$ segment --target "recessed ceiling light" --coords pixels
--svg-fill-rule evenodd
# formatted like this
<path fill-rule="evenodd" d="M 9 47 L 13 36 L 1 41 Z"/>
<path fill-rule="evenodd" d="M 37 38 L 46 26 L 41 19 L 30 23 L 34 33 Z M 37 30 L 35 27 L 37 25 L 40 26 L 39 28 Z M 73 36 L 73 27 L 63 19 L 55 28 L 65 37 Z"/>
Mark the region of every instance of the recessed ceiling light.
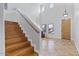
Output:
<path fill-rule="evenodd" d="M 68 16 L 68 14 L 65 8 L 63 16 L 66 17 Z"/>
<path fill-rule="evenodd" d="M 40 5 L 44 4 L 45 3 L 40 3 Z"/>
<path fill-rule="evenodd" d="M 49 7 L 51 8 L 55 7 L 54 6 L 53 2 L 52 5 L 51 3 Z"/>
<path fill-rule="evenodd" d="M 42 12 L 46 11 L 45 10 L 45 7 L 42 7 Z"/>

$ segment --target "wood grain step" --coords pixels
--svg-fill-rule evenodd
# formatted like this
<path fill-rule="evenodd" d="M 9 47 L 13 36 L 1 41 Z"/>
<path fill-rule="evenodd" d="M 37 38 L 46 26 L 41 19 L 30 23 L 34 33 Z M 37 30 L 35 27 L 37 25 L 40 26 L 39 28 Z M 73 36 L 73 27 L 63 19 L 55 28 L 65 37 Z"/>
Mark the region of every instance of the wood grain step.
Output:
<path fill-rule="evenodd" d="M 31 46 L 30 43 L 30 41 L 24 41 L 26 42 L 22 42 L 10 45 L 6 47 L 6 52 L 9 52 L 14 51 L 18 49 L 27 47 Z"/>
<path fill-rule="evenodd" d="M 5 43 L 6 45 L 15 44 L 15 43 L 27 41 L 27 38 L 25 37 L 16 37 L 18 38 L 14 38 L 5 40 Z"/>
<path fill-rule="evenodd" d="M 15 25 L 19 26 L 19 24 L 17 23 L 9 23 L 5 24 L 7 26 L 5 27 L 10 26 L 17 26 Z"/>
<path fill-rule="evenodd" d="M 24 31 L 19 28 L 18 29 L 16 28 L 14 29 L 6 29 L 5 32 L 6 32 L 10 31 L 8 32 L 13 31 Z"/>
<path fill-rule="evenodd" d="M 34 48 L 30 46 L 31 47 L 26 48 L 28 47 L 20 49 L 19 49 L 15 51 L 8 53 L 5 55 L 14 56 L 26 56 L 24 55 L 29 56 L 33 53 L 34 53 Z"/>
<path fill-rule="evenodd" d="M 11 23 L 10 25 L 6 25 L 6 27 L 4 28 L 11 27 L 21 27 L 17 24 L 18 25 L 14 24 L 12 25 Z"/>
<path fill-rule="evenodd" d="M 9 35 L 17 33 L 17 34 L 20 33 L 18 34 L 23 33 L 23 29 L 22 31 L 13 31 L 5 32 L 6 35 Z"/>
<path fill-rule="evenodd" d="M 34 52 L 30 55 L 28 56 L 38 56 L 38 53 L 36 52 Z"/>
<path fill-rule="evenodd" d="M 17 26 L 6 26 L 5 29 L 15 29 L 18 28 L 16 29 L 20 28 L 21 30 L 21 27 Z"/>
<path fill-rule="evenodd" d="M 8 32 L 7 30 L 5 33 L 7 35 L 17 33 L 23 33 L 23 30 L 20 30 L 16 31 L 18 30 L 15 30 L 11 31 Z"/>
<path fill-rule="evenodd" d="M 19 24 L 17 22 L 7 21 L 5 21 L 5 24 L 8 24 L 6 25 L 11 24 Z"/>
<path fill-rule="evenodd" d="M 10 31 L 17 30 L 21 30 L 21 28 L 9 28 L 11 29 L 6 29 L 6 31 Z"/>
<path fill-rule="evenodd" d="M 5 25 L 6 27 L 4 28 L 19 28 L 21 27 L 17 24 L 18 25 Z"/>
<path fill-rule="evenodd" d="M 5 55 L 8 56 L 38 56 L 38 52 L 37 54 L 34 50 L 34 46 L 33 48 L 31 44 L 29 40 L 28 42 L 28 39 L 23 32 L 23 30 L 21 30 L 21 28 L 17 22 L 7 21 L 5 21 Z"/>
<path fill-rule="evenodd" d="M 8 39 L 20 37 L 25 37 L 25 34 L 21 33 L 23 34 L 17 34 L 17 33 L 13 35 L 9 35 L 5 36 L 5 39 Z M 27 38 L 27 37 L 26 36 L 26 38 Z"/>

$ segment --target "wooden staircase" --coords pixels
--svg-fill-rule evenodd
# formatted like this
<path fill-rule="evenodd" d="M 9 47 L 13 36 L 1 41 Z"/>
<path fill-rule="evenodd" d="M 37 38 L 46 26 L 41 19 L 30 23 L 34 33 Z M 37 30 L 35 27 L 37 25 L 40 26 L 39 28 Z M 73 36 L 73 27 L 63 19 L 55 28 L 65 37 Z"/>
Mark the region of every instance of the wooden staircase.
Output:
<path fill-rule="evenodd" d="M 17 22 L 5 21 L 5 55 L 8 56 L 38 56 L 38 53 L 34 51 L 34 47 L 31 46 L 31 42 L 27 40 L 29 39 L 26 37 L 25 36 L 25 35 L 19 26 Z"/>

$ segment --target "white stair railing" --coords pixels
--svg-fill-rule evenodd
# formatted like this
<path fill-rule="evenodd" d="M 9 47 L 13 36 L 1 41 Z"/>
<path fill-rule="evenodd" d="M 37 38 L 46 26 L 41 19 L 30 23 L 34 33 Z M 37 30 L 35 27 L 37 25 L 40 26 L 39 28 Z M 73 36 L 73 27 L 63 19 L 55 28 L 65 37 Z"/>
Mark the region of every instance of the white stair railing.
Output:
<path fill-rule="evenodd" d="M 27 33 L 29 37 L 29 38 L 32 43 L 32 44 L 37 51 L 40 52 L 40 49 L 41 45 L 40 47 L 41 43 L 41 31 L 42 31 L 39 25 L 37 24 L 29 18 L 27 17 L 29 16 L 24 15 L 20 9 L 18 8 L 16 8 L 16 11 L 18 12 L 16 12 L 19 17 L 18 22 L 25 33 L 27 37 Z"/>
<path fill-rule="evenodd" d="M 29 25 L 38 33 L 42 30 L 41 29 L 38 24 L 37 24 L 33 21 L 29 19 L 31 18 L 29 18 L 23 14 L 21 10 L 18 8 L 16 9 L 18 13 L 22 16 Z"/>
<path fill-rule="evenodd" d="M 39 25 L 35 22 L 31 20 L 28 16 L 24 15 L 22 11 L 18 8 L 15 8 L 11 10 L 5 10 L 4 13 L 5 16 L 4 17 L 5 20 L 11 21 L 18 22 L 26 36 L 28 36 L 28 40 L 30 40 L 35 49 L 39 52 L 40 52 L 41 42 L 41 31 L 42 31 Z"/>

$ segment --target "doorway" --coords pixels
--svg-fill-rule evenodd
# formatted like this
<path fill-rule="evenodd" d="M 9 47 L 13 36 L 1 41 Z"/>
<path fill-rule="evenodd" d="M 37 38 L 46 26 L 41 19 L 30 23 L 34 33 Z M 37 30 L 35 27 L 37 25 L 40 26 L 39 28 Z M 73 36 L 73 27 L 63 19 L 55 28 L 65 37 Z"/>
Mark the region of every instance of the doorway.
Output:
<path fill-rule="evenodd" d="M 71 18 L 66 18 L 68 19 L 62 19 L 61 26 L 61 35 L 62 39 L 65 39 L 70 40 L 71 38 Z"/>

